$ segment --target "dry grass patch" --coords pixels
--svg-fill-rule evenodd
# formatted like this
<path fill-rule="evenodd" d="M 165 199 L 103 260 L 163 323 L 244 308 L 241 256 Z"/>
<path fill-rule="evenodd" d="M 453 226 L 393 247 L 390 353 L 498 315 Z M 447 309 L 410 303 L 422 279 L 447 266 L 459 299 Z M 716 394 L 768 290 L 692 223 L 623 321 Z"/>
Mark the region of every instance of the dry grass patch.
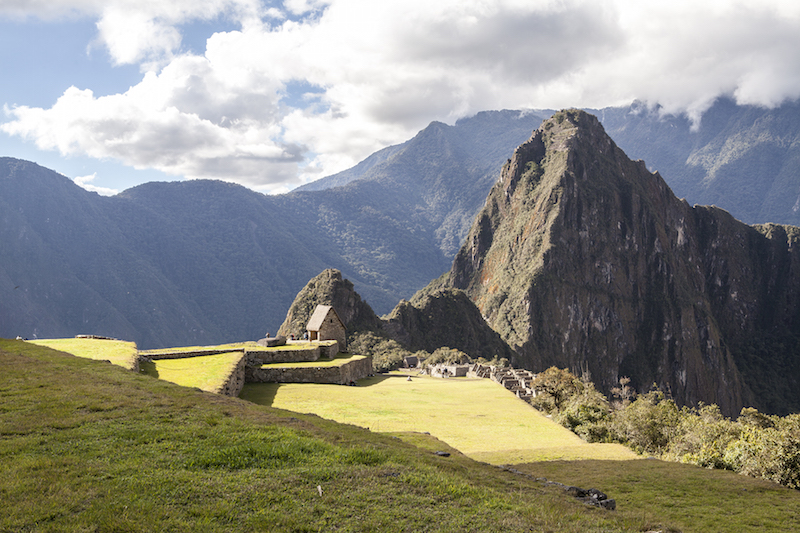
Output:
<path fill-rule="evenodd" d="M 639 456 L 621 445 L 588 444 L 568 430 L 553 422 L 495 382 L 484 379 L 442 379 L 414 375 L 409 382 L 405 374 L 393 373 L 359 381 L 357 388 L 334 385 L 298 384 L 247 384 L 239 397 L 253 402 L 295 411 L 312 413 L 340 422 L 356 425 L 380 432 L 427 432 L 472 458 L 494 464 L 504 464 L 553 459 L 631 459 Z"/>
<path fill-rule="evenodd" d="M 183 386 L 197 388 L 210 392 L 220 392 L 228 378 L 244 355 L 241 351 L 220 354 L 173 359 L 165 359 L 141 363 L 141 370 L 148 375 Z"/>
<path fill-rule="evenodd" d="M 28 341 L 27 342 L 65 352 L 75 356 L 97 360 L 107 360 L 114 364 L 129 369 L 136 368 L 138 353 L 135 343 L 125 341 L 102 339 L 78 338 L 66 338 L 62 339 L 47 339 Z"/>

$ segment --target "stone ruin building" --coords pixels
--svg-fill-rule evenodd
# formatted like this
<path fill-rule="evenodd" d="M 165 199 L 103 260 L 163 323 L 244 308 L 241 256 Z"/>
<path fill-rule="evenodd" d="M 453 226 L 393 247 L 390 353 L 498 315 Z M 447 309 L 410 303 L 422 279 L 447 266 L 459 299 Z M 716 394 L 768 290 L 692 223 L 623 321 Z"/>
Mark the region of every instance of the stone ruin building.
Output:
<path fill-rule="evenodd" d="M 346 329 L 344 323 L 334 308 L 329 305 L 317 305 L 307 324 L 308 340 L 312 341 L 335 340 L 338 342 L 340 351 L 346 351 Z"/>

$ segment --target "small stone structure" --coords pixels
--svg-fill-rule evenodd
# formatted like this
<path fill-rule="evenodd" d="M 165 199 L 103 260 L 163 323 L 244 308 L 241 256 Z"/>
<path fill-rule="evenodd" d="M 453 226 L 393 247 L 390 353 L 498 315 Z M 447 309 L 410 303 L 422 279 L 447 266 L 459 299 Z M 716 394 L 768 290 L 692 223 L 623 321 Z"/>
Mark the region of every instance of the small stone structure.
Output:
<path fill-rule="evenodd" d="M 447 364 L 439 364 L 435 365 L 432 365 L 427 368 L 427 373 L 432 377 L 439 377 L 443 378 L 454 377 L 466 377 L 470 368 L 470 365 Z"/>
<path fill-rule="evenodd" d="M 306 328 L 308 333 L 308 339 L 312 341 L 337 340 L 341 351 L 346 351 L 346 329 L 343 322 L 334 308 L 328 305 L 317 305 L 309 320 Z"/>
<path fill-rule="evenodd" d="M 404 368 L 416 368 L 419 364 L 419 358 L 416 356 L 406 356 L 405 355 L 403 364 Z"/>
<path fill-rule="evenodd" d="M 522 399 L 527 401 L 536 396 L 536 391 L 533 387 L 532 382 L 537 375 L 527 370 L 519 369 L 515 369 L 511 367 L 499 367 L 477 363 L 470 365 L 467 373 L 467 377 L 483 378 L 491 379 L 499 383 Z"/>
<path fill-rule="evenodd" d="M 273 363 L 313 363 L 321 359 L 331 360 L 340 352 L 338 340 L 314 341 L 292 341 L 287 343 L 284 338 L 284 343 L 269 350 L 257 349 L 248 349 L 248 347 L 200 349 L 190 351 L 177 349 L 173 351 L 160 351 L 148 353 L 140 353 L 139 360 L 181 359 L 235 352 L 242 353 L 235 368 L 217 393 L 230 396 L 238 396 L 246 382 L 280 382 L 349 384 L 372 374 L 372 357 L 357 357 L 340 365 L 321 364 L 317 366 L 299 365 L 295 367 L 269 367 Z"/>

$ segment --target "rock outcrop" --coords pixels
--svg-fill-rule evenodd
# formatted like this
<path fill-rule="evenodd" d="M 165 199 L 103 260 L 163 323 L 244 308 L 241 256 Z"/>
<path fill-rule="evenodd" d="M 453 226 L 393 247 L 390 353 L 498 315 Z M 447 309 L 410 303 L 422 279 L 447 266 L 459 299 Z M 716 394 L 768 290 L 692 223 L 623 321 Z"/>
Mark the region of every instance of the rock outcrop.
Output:
<path fill-rule="evenodd" d="M 561 111 L 548 120 L 509 159 L 455 259 L 451 271 L 424 290 L 428 294 L 443 288 L 464 290 L 491 327 L 517 352 L 513 365 L 537 371 L 552 365 L 590 373 L 593 381 L 606 393 L 625 375 L 638 390 L 647 390 L 654 382 L 681 404 L 717 403 L 727 415 L 735 415 L 747 404 L 775 413 L 800 410 L 800 333 L 800 229 L 786 226 L 747 226 L 716 207 L 693 207 L 676 198 L 659 174 L 649 172 L 642 161 L 630 161 L 606 134 L 598 120 L 584 111 Z"/>
<path fill-rule="evenodd" d="M 329 305 L 334 308 L 346 327 L 349 333 L 358 330 L 378 330 L 381 326 L 381 322 L 368 303 L 362 300 L 360 296 L 354 289 L 352 282 L 343 278 L 341 272 L 335 269 L 326 269 L 318 275 L 310 280 L 298 294 L 290 307 L 285 320 L 278 331 L 278 336 L 287 336 L 294 335 L 298 338 L 305 333 L 307 324 L 313 312 L 317 305 Z"/>
<path fill-rule="evenodd" d="M 420 350 L 431 352 L 444 346 L 460 350 L 474 357 L 495 358 L 512 358 L 514 353 L 495 331 L 490 328 L 477 308 L 463 291 L 446 288 L 428 292 L 420 292 L 410 301 L 402 300 L 385 319 L 383 329 L 391 337 L 413 351 Z"/>

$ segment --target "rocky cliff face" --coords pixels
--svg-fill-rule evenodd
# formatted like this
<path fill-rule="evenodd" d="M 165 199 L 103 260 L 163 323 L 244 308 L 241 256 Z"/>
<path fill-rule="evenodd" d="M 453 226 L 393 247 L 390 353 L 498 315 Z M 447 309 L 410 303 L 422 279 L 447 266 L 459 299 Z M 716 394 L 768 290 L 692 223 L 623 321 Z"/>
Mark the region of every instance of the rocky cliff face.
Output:
<path fill-rule="evenodd" d="M 432 285 L 465 290 L 493 329 L 518 352 L 514 365 L 538 371 L 552 365 L 586 372 L 606 393 L 623 376 L 629 376 L 638 390 L 646 390 L 654 382 L 683 404 L 717 403 L 726 414 L 736 414 L 743 405 L 753 405 L 768 411 L 783 412 L 800 408 L 798 381 L 800 309 L 799 228 L 780 226 L 747 226 L 715 207 L 693 207 L 675 197 L 660 175 L 649 172 L 642 161 L 631 161 L 609 138 L 596 118 L 579 110 L 562 111 L 544 123 L 509 159 L 454 261 L 451 272 Z"/>
<path fill-rule="evenodd" d="M 512 358 L 514 353 L 495 331 L 490 328 L 475 305 L 463 291 L 448 288 L 435 290 L 429 293 L 421 291 L 410 301 L 402 300 L 384 320 L 383 329 L 388 336 L 396 340 L 411 350 L 423 350 L 432 352 L 441 347 L 448 347 L 460 350 L 474 358 L 483 357 L 487 359 L 500 358 Z"/>

